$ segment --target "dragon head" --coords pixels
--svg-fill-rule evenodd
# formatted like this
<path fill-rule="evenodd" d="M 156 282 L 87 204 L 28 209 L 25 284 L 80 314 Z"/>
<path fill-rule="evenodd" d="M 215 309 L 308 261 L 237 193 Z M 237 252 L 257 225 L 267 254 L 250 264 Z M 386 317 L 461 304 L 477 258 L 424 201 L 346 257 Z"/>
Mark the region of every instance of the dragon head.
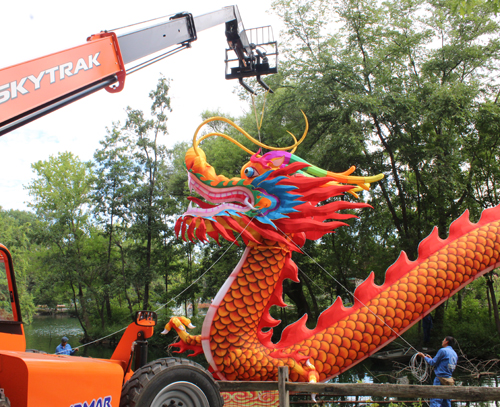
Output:
<path fill-rule="evenodd" d="M 226 135 L 219 133 L 210 133 L 196 141 L 198 129 L 193 140 L 193 147 L 188 150 L 185 157 L 189 188 L 205 200 L 189 196 L 191 202 L 188 209 L 176 223 L 176 233 L 185 239 L 207 241 L 207 234 L 218 242 L 219 235 L 230 241 L 236 242 L 235 233 L 241 235 L 246 245 L 257 244 L 263 239 L 273 240 L 293 246 L 303 243 L 304 238 L 315 240 L 332 231 L 337 227 L 346 224 L 340 221 L 356 216 L 337 212 L 342 209 L 369 207 L 369 204 L 340 200 L 327 203 L 330 198 L 342 195 L 347 192 L 357 197 L 356 192 L 363 189 L 368 190 L 370 183 L 380 180 L 383 176 L 361 177 L 351 176 L 355 166 L 342 173 L 335 173 L 323 170 L 301 159 L 293 153 L 307 133 L 307 127 L 300 141 L 295 138 L 295 144 L 282 150 L 263 145 L 227 119 L 218 117 L 206 120 L 202 125 L 213 120 L 223 120 L 234 126 L 248 138 L 260 146 L 274 150 L 264 154 L 254 153 Z M 249 162 L 244 165 L 239 176 L 230 179 L 216 173 L 213 167 L 207 162 L 205 154 L 198 145 L 201 140 L 214 135 L 224 137 L 238 145 L 252 155 Z"/>

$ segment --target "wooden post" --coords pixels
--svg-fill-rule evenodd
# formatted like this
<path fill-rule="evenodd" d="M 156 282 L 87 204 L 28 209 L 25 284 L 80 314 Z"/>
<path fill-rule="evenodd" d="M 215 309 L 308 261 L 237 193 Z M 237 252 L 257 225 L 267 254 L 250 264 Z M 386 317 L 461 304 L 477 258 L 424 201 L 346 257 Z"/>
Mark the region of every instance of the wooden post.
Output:
<path fill-rule="evenodd" d="M 278 372 L 278 381 L 279 403 L 279 407 L 290 407 L 289 400 L 289 392 L 287 389 L 287 383 L 289 378 L 288 371 L 288 366 L 280 366 Z"/>

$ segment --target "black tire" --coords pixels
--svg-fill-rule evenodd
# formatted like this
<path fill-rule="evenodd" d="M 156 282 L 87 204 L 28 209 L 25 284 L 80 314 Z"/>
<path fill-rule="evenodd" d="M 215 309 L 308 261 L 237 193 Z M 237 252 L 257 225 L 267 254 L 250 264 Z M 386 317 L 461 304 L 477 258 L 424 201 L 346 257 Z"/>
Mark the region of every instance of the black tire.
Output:
<path fill-rule="evenodd" d="M 128 382 L 123 387 L 120 407 L 222 407 L 224 403 L 218 386 L 211 375 L 200 365 L 189 360 L 171 357 L 159 359 L 145 365 L 136 371 Z"/>

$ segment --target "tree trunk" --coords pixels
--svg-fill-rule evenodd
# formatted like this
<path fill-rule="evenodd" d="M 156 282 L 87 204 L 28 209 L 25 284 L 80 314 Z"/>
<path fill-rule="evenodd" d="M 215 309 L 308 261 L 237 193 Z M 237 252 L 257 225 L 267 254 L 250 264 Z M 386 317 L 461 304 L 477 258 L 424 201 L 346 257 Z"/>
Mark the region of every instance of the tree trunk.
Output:
<path fill-rule="evenodd" d="M 84 338 L 87 339 L 88 335 L 85 324 L 83 323 L 77 304 L 77 298 L 76 291 L 72 282 L 70 282 L 70 284 L 73 294 L 73 303 L 75 311 L 76 316 L 84 333 Z"/>
<path fill-rule="evenodd" d="M 148 310 L 149 308 L 149 289 L 150 283 L 148 282 L 146 282 L 144 286 L 144 291 L 143 306 L 143 310 Z"/>
<path fill-rule="evenodd" d="M 434 321 L 433 322 L 436 329 L 436 333 L 439 335 L 443 335 L 444 318 L 444 314 L 446 301 L 444 303 L 437 307 L 435 311 L 434 317 Z"/>
<path fill-rule="evenodd" d="M 492 305 L 495 324 L 497 331 L 500 336 L 500 319 L 498 306 L 497 304 L 493 281 L 493 273 L 489 273 L 486 277 L 487 277 L 487 285 L 489 289 L 491 298 Z"/>
<path fill-rule="evenodd" d="M 118 243 L 116 243 L 120 250 L 121 257 L 121 261 L 123 281 L 124 291 L 124 295 L 127 301 L 130 314 L 131 318 L 134 319 L 134 315 L 133 308 L 132 304 L 127 292 L 128 285 L 125 274 L 125 259 L 124 252 L 122 246 Z"/>
<path fill-rule="evenodd" d="M 87 331 L 90 326 L 90 322 L 88 316 L 87 308 L 85 302 L 85 298 L 84 298 L 82 285 L 79 282 L 78 287 L 78 295 L 81 307 L 82 312 L 82 316 L 83 322 L 82 327 L 85 326 L 84 331 L 85 336 L 85 340 L 89 339 L 89 337 Z"/>
<path fill-rule="evenodd" d="M 305 314 L 308 314 L 308 318 L 310 321 L 313 317 L 308 303 L 303 291 L 302 287 L 303 287 L 302 283 L 296 283 L 286 280 L 283 284 L 283 293 L 287 295 L 295 304 L 297 308 L 297 312 L 299 317 Z"/>
<path fill-rule="evenodd" d="M 107 317 L 109 323 L 111 323 L 112 317 L 112 313 L 110 301 L 110 297 L 108 292 L 106 292 L 104 300 L 105 300 L 106 313 Z"/>
<path fill-rule="evenodd" d="M 144 287 L 143 310 L 149 310 L 149 291 L 151 279 L 151 262 L 152 240 L 152 232 L 151 230 L 152 226 L 152 222 L 151 215 L 148 215 L 148 225 L 147 236 L 146 259 L 146 281 Z M 149 207 L 151 208 L 152 203 Z"/>
<path fill-rule="evenodd" d="M 488 285 L 486 285 L 486 290 L 488 306 L 488 312 L 489 318 L 491 321 L 492 313 L 492 306 L 490 297 L 490 293 Z"/>
<path fill-rule="evenodd" d="M 318 304 L 316 299 L 317 293 L 313 291 L 313 289 L 308 277 L 305 277 L 305 278 L 301 280 L 306 286 L 309 292 L 311 298 L 314 311 L 314 315 L 313 316 L 314 320 L 316 321 L 319 316 L 320 313 Z"/>

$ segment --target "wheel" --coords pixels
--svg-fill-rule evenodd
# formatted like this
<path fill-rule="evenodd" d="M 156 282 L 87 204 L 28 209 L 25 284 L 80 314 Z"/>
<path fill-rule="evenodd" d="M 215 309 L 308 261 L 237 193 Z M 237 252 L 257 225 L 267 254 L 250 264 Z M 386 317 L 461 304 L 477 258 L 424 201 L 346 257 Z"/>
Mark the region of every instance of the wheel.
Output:
<path fill-rule="evenodd" d="M 11 404 L 9 398 L 5 396 L 4 389 L 2 388 L 0 388 L 0 407 L 11 407 Z"/>
<path fill-rule="evenodd" d="M 128 382 L 123 387 L 120 407 L 222 407 L 224 403 L 217 384 L 209 373 L 200 365 L 189 360 L 177 358 L 162 358 L 147 364 L 136 371 Z"/>

